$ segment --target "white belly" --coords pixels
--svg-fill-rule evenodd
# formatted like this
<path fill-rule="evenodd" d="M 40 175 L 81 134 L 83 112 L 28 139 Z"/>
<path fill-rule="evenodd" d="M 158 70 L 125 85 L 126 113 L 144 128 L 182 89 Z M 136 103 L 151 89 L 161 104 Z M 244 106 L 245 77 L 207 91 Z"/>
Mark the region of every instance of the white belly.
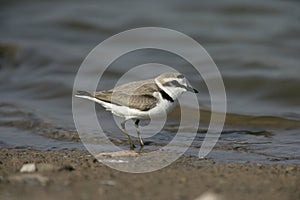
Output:
<path fill-rule="evenodd" d="M 127 119 L 125 120 L 132 119 L 142 119 L 159 118 L 163 115 L 168 113 L 169 112 L 174 108 L 177 103 L 177 101 L 175 102 L 171 102 L 167 100 L 160 100 L 158 104 L 153 108 L 147 111 L 141 111 L 137 109 L 134 109 L 123 106 L 113 105 L 109 106 L 112 108 L 108 108 L 105 106 L 108 109 L 106 110 L 110 110 L 114 115 Z"/>

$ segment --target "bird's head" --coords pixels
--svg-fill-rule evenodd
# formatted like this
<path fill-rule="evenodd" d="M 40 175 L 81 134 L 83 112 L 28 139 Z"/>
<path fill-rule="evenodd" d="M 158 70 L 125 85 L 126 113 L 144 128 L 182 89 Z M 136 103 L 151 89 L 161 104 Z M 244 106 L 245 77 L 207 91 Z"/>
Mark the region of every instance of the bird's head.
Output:
<path fill-rule="evenodd" d="M 182 74 L 178 73 L 168 72 L 170 73 L 164 73 L 155 78 L 155 82 L 158 86 L 160 88 L 173 98 L 178 98 L 183 92 L 190 91 L 188 92 L 198 93 L 198 91 L 189 84 L 187 80 Z"/>

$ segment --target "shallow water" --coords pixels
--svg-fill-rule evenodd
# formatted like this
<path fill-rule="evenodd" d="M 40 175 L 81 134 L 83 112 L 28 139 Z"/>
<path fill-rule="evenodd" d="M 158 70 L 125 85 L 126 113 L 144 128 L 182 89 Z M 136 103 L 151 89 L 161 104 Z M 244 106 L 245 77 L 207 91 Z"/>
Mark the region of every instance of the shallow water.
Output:
<path fill-rule="evenodd" d="M 21 2 L 12 0 L 2 4 L 0 8 L 0 107 L 1 145 L 16 146 L 33 146 L 38 149 L 53 148 L 62 149 L 65 144 L 62 140 L 80 141 L 74 127 L 71 108 L 73 80 L 81 63 L 90 50 L 106 38 L 125 30 L 138 27 L 151 26 L 171 28 L 189 35 L 203 45 L 216 63 L 224 79 L 228 101 L 227 125 L 215 150 L 210 155 L 211 159 L 234 161 L 299 162 L 300 147 L 300 94 L 299 90 L 300 14 L 300 4 L 296 1 L 272 1 L 268 2 L 231 0 L 223 1 L 192 1 L 188 2 L 164 0 L 159 3 L 135 1 L 128 3 L 121 1 L 61 1 L 54 3 L 50 1 L 31 1 Z M 149 50 L 134 52 L 122 57 L 111 65 L 106 75 L 99 85 L 99 89 L 108 89 L 131 67 L 145 63 L 154 62 L 166 64 L 180 70 L 200 92 L 198 97 L 202 110 L 209 110 L 210 106 L 209 94 L 202 79 L 194 75 L 192 68 L 184 60 L 165 52 Z M 97 106 L 100 123 L 105 126 L 105 132 L 114 138 L 124 139 L 109 113 Z M 173 112 L 162 134 L 148 140 L 162 146 L 169 141 L 178 123 L 175 119 L 179 113 Z M 200 129 L 206 130 L 209 116 L 205 111 L 201 116 Z M 194 143 L 195 149 L 191 148 L 190 154 L 195 154 L 204 135 L 201 132 Z M 131 79 L 136 80 L 150 76 L 133 72 Z M 151 73 L 156 74 L 159 70 L 153 69 Z M 33 139 L 37 142 L 25 142 Z M 90 75 L 97 76 L 97 71 Z M 255 134 L 260 132 L 269 134 Z M 24 137 L 17 136 L 22 133 Z"/>

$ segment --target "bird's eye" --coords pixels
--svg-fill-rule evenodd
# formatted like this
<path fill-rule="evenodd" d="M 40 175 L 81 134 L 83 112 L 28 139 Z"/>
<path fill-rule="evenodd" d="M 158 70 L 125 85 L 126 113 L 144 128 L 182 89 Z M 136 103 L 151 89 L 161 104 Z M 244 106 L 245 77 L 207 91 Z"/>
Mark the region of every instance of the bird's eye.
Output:
<path fill-rule="evenodd" d="M 181 74 L 176 77 L 180 79 L 181 79 L 185 77 Z"/>

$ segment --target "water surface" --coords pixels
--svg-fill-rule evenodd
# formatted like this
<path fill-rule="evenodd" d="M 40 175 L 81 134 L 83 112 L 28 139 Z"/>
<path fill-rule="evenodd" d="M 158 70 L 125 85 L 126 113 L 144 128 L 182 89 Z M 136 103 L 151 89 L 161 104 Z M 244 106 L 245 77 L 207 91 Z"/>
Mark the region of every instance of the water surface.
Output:
<path fill-rule="evenodd" d="M 188 1 L 190 2 L 163 0 L 158 3 L 135 1 L 128 2 L 120 1 L 70 1 L 64 0 L 55 2 L 47 0 L 41 1 L 28 0 L 23 2 L 12 0 L 1 3 L 0 14 L 0 110 L 0 146 L 33 146 L 40 149 L 61 149 L 66 144 L 60 140 L 79 142 L 78 136 L 74 128 L 71 109 L 73 81 L 81 63 L 90 50 L 107 38 L 122 31 L 132 28 L 148 26 L 171 28 L 189 35 L 203 45 L 216 63 L 224 79 L 228 101 L 228 114 L 225 129 L 215 150 L 210 155 L 211 159 L 234 161 L 295 162 L 299 163 L 300 143 L 299 123 L 300 117 L 299 69 L 300 36 L 300 6 L 298 1 L 243 1 L 237 0 L 215 1 Z M 200 91 L 199 104 L 203 111 L 200 129 L 206 131 L 209 117 L 210 99 L 204 82 L 185 61 L 169 53 L 152 50 L 131 53 L 119 59 L 111 65 L 105 77 L 99 84 L 99 89 L 109 89 L 130 68 L 140 64 L 152 62 L 162 63 L 173 67 L 185 74 L 193 85 Z M 99 120 L 105 127 L 107 134 L 123 140 L 123 136 L 109 114 L 97 106 Z M 167 143 L 174 132 L 173 127 L 177 125 L 176 118 L 178 114 L 176 110 L 171 116 L 162 134 L 149 140 L 161 145 Z M 200 130 L 198 136 L 190 153 L 195 152 L 204 136 Z M 138 80 L 144 77 L 138 73 L 132 75 L 131 79 Z M 90 75 L 97 76 L 97 71 Z M 151 73 L 156 74 L 156 68 Z"/>

